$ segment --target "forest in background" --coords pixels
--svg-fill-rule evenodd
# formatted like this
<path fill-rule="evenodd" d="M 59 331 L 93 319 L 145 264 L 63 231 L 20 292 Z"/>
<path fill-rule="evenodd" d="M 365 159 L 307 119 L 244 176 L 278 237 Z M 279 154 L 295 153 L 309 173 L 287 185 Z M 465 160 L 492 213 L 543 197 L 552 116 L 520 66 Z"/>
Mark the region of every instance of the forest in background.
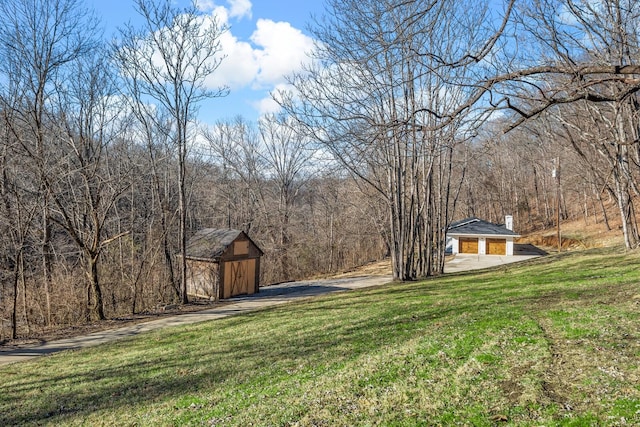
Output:
<path fill-rule="evenodd" d="M 188 238 L 202 227 L 243 229 L 263 250 L 262 285 L 339 271 L 391 256 L 395 279 L 410 280 L 443 272 L 446 225 L 470 215 L 497 222 L 512 213 L 518 233 L 553 225 L 556 217 L 613 224 L 606 206 L 617 205 L 616 218 L 628 248 L 637 248 L 639 240 L 634 204 L 640 176 L 639 29 L 640 6 L 633 1 L 509 1 L 498 11 L 476 2 L 409 1 L 327 1 L 327 17 L 314 23 L 317 46 L 311 67 L 289 79 L 294 92 L 274 94 L 283 111 L 251 123 L 238 116 L 207 127 L 197 121 L 198 104 L 206 99 L 223 98 L 228 88 L 207 88 L 204 83 L 221 62 L 218 40 L 223 30 L 214 21 L 203 27 L 196 8 L 176 9 L 168 2 L 135 1 L 146 27 L 123 29 L 118 42 L 104 43 L 95 31 L 97 25 L 80 0 L 10 0 L 0 4 L 0 132 L 0 340 L 36 333 L 43 329 L 138 313 L 166 303 L 187 301 L 181 253 Z"/>

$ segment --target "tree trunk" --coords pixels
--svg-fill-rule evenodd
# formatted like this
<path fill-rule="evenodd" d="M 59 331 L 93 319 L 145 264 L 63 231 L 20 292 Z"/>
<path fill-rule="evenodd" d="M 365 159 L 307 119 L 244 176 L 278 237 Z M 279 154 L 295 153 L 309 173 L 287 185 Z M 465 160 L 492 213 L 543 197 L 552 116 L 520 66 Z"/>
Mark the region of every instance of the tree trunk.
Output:
<path fill-rule="evenodd" d="M 45 200 L 45 206 L 43 210 L 42 225 L 42 231 L 43 235 L 41 245 L 43 272 L 42 271 L 43 276 L 46 310 L 46 325 L 49 326 L 52 324 L 51 301 L 52 266 L 52 257 L 50 247 L 51 233 L 49 213 L 48 202 Z"/>
<path fill-rule="evenodd" d="M 18 297 L 20 278 L 20 258 L 22 257 L 21 250 L 18 252 L 13 270 L 12 285 L 13 283 L 13 298 L 12 321 L 12 339 L 17 339 L 17 323 L 18 301 Z"/>
<path fill-rule="evenodd" d="M 188 304 L 187 285 L 186 255 L 187 237 L 186 192 L 185 188 L 186 184 L 186 130 L 181 127 L 187 123 L 181 123 L 181 120 L 178 120 L 178 133 L 180 139 L 178 143 L 179 159 L 179 205 L 180 227 L 180 272 L 181 300 L 183 304 Z"/>
<path fill-rule="evenodd" d="M 89 300 L 89 305 L 92 318 L 99 320 L 105 320 L 104 305 L 102 290 L 99 280 L 98 265 L 99 254 L 93 253 L 88 253 L 87 256 L 89 264 L 90 276 L 90 286 L 93 299 L 93 304 Z"/>

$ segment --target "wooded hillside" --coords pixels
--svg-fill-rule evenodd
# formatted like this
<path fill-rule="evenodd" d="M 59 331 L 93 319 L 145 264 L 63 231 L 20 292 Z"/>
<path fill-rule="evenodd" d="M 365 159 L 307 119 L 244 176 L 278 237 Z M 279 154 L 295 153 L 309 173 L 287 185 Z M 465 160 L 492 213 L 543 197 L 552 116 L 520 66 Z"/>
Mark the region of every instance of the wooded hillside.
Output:
<path fill-rule="evenodd" d="M 342 270 L 390 255 L 395 279 L 410 280 L 443 272 L 446 227 L 451 221 L 473 215 L 496 223 L 512 213 L 519 233 L 555 224 L 556 217 L 619 225 L 628 249 L 640 243 L 634 200 L 639 196 L 640 162 L 640 48 L 640 5 L 633 0 L 615 1 L 550 0 L 495 3 L 427 1 L 327 1 L 326 16 L 311 23 L 317 45 L 312 64 L 302 73 L 290 77 L 292 91 L 273 94 L 283 110 L 253 123 L 243 118 L 220 118 L 216 125 L 205 126 L 197 115 L 200 102 L 224 97 L 229 88 L 205 85 L 222 60 L 218 42 L 225 29 L 212 18 L 205 23 L 197 8 L 177 9 L 169 2 L 135 1 L 144 25 L 122 29 L 118 42 L 106 43 L 96 31 L 96 22 L 81 0 L 7 0 L 0 6 L 0 340 L 54 325 L 68 325 L 144 311 L 159 304 L 187 301 L 182 253 L 186 239 L 203 227 L 243 229 L 264 251 L 261 283 L 266 284 Z M 615 217 L 605 208 L 616 205 Z"/>

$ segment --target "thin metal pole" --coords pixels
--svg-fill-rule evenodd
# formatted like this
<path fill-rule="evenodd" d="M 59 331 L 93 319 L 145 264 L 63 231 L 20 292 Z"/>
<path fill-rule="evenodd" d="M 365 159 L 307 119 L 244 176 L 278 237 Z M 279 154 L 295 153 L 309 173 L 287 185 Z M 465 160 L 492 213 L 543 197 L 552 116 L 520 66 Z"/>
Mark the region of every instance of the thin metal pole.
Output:
<path fill-rule="evenodd" d="M 561 252 L 561 230 L 560 226 L 561 216 L 560 210 L 561 208 L 561 197 L 560 174 L 560 158 L 556 156 L 556 176 L 557 192 L 556 196 L 557 202 L 557 232 L 558 252 Z"/>

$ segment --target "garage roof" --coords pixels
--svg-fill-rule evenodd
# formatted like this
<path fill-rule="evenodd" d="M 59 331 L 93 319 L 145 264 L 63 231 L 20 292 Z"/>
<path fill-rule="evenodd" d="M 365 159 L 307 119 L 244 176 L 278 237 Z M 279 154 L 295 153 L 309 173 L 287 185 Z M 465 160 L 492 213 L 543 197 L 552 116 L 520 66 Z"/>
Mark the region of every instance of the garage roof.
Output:
<path fill-rule="evenodd" d="M 519 237 L 519 235 L 513 231 L 508 229 L 502 224 L 496 224 L 473 217 L 451 223 L 448 229 L 448 234 L 453 235 L 479 235 L 502 236 L 508 236 Z"/>

